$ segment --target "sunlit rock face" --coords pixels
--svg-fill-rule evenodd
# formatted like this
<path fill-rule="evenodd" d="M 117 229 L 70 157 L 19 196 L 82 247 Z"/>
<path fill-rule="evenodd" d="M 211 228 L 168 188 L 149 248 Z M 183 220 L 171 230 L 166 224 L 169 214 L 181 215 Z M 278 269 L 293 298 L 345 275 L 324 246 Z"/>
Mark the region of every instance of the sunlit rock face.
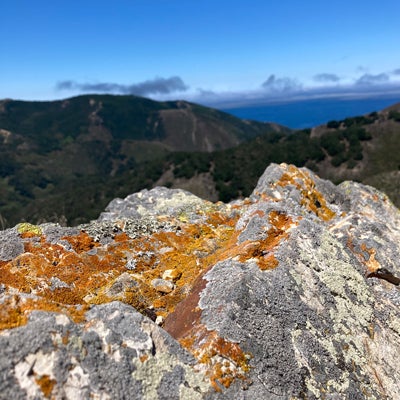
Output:
<path fill-rule="evenodd" d="M 226 204 L 205 201 L 185 191 L 157 188 L 112 201 L 96 221 L 76 227 L 65 228 L 54 224 L 32 225 L 24 223 L 0 233 L 0 397 L 10 399 L 125 399 L 366 399 L 399 398 L 400 311 L 400 214 L 384 194 L 361 184 L 346 182 L 338 186 L 320 179 L 309 170 L 283 164 L 269 166 L 249 198 Z"/>

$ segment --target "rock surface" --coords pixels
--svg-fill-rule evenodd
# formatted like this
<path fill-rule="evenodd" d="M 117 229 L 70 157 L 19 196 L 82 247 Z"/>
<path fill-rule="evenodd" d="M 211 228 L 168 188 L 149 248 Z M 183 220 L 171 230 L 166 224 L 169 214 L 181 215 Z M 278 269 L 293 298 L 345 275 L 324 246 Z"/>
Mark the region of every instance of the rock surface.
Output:
<path fill-rule="evenodd" d="M 361 184 L 346 182 L 338 186 L 320 179 L 308 170 L 282 164 L 268 167 L 250 198 L 228 204 L 207 202 L 185 191 L 157 188 L 112 201 L 97 221 L 68 229 L 54 224 L 32 225 L 24 223 L 0 233 L 0 398 L 9 399 L 252 399 L 400 399 L 400 385 L 400 294 L 399 290 L 400 214 L 384 194 Z"/>

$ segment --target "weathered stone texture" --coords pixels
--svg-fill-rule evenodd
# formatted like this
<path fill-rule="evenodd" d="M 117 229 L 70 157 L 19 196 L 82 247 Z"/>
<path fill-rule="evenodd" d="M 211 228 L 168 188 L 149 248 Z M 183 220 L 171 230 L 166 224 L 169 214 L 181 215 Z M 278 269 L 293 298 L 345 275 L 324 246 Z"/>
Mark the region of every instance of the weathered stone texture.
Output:
<path fill-rule="evenodd" d="M 0 233 L 0 398 L 143 399 L 400 399 L 400 368 L 398 362 L 400 351 L 400 213 L 382 193 L 352 181 L 337 186 L 320 179 L 310 171 L 283 164 L 268 167 L 250 198 L 227 204 L 206 202 L 184 191 L 157 188 L 114 200 L 98 220 L 75 228 L 63 228 L 53 224 L 35 226 L 24 224 Z"/>

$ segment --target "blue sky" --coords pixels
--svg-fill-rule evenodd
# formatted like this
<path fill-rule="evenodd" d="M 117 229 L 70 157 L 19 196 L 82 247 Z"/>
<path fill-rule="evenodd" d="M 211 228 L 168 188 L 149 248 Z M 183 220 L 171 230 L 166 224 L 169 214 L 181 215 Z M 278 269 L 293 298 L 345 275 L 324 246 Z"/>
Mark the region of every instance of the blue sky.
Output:
<path fill-rule="evenodd" d="M 185 99 L 211 104 L 235 102 L 244 103 L 253 101 L 337 95 L 374 95 L 379 93 L 400 92 L 400 0 L 363 1 L 355 0 L 340 1 L 288 0 L 273 1 L 259 0 L 236 1 L 216 0 L 148 0 L 80 1 L 14 0 L 0 2 L 0 47 L 0 98 L 35 100 L 59 99 L 83 93 L 98 93 L 135 94 L 158 99 Z"/>

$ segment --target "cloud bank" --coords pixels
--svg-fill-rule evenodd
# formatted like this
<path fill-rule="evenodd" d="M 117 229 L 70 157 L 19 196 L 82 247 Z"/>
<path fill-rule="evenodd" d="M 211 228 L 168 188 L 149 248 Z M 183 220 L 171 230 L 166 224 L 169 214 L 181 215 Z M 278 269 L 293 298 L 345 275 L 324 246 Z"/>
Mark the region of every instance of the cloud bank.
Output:
<path fill-rule="evenodd" d="M 188 85 L 178 76 L 173 76 L 169 78 L 163 78 L 159 77 L 134 84 L 123 84 L 110 82 L 90 83 L 82 83 L 71 80 L 65 80 L 57 83 L 56 90 L 61 91 L 69 91 L 91 93 L 108 93 L 143 96 L 153 98 L 157 100 L 175 100 L 178 93 L 180 98 L 190 101 L 218 108 L 230 108 L 264 104 L 298 101 L 309 99 L 338 98 L 355 98 L 384 96 L 388 95 L 400 99 L 400 68 L 374 74 L 367 72 L 365 68 L 358 70 L 358 76 L 352 78 L 341 76 L 331 72 L 322 72 L 316 74 L 306 83 L 294 78 L 286 76 L 278 76 L 274 73 L 270 74 L 265 81 L 261 82 L 255 89 L 247 90 L 218 91 L 204 87 L 190 89 Z"/>
<path fill-rule="evenodd" d="M 361 98 L 385 96 L 390 96 L 395 99 L 400 99 L 400 81 L 398 77 L 400 74 L 400 68 L 391 71 L 374 74 L 364 72 L 362 75 L 352 79 L 341 77 L 337 74 L 324 72 L 314 75 L 309 84 L 305 84 L 293 78 L 287 77 L 278 77 L 274 74 L 269 75 L 267 79 L 259 85 L 259 89 L 237 92 L 216 92 L 203 89 L 197 89 L 197 94 L 191 97 L 190 100 L 219 108 L 233 108 L 266 104 L 329 98 Z"/>
<path fill-rule="evenodd" d="M 154 79 L 144 81 L 139 83 L 127 85 L 115 83 L 80 83 L 69 80 L 62 81 L 57 83 L 56 88 L 57 91 L 66 90 L 71 90 L 83 92 L 124 94 L 141 96 L 158 95 L 164 95 L 179 92 L 187 91 L 189 88 L 180 77 L 176 76 L 165 78 L 158 77 Z"/>

